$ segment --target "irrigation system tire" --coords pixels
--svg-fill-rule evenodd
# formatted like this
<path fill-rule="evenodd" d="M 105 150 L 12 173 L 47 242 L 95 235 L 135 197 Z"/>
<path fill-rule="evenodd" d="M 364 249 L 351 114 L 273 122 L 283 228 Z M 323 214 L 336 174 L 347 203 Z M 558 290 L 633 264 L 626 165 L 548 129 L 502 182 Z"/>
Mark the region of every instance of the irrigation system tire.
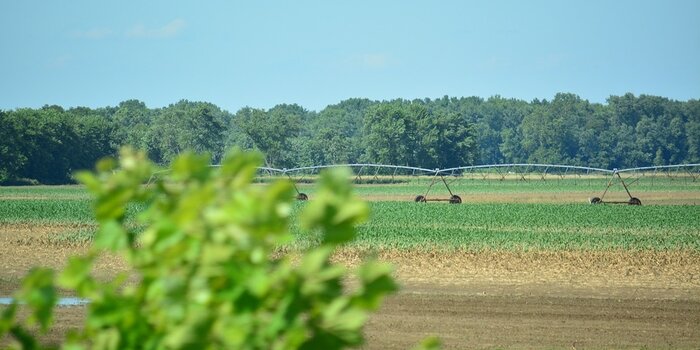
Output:
<path fill-rule="evenodd" d="M 460 196 L 456 195 L 452 195 L 450 198 L 449 203 L 452 204 L 458 204 L 462 203 L 462 200 Z"/>
<path fill-rule="evenodd" d="M 598 204 L 602 203 L 602 202 L 601 198 L 597 197 L 592 197 L 594 198 L 590 198 L 590 200 L 589 200 L 591 204 Z"/>
<path fill-rule="evenodd" d="M 426 200 L 425 196 L 421 195 L 417 195 L 419 196 L 416 196 L 414 201 L 417 202 L 426 202 Z"/>
<path fill-rule="evenodd" d="M 308 200 L 308 195 L 304 193 L 300 192 L 296 197 L 297 200 L 304 201 Z"/>
<path fill-rule="evenodd" d="M 631 197 L 628 202 L 629 205 L 640 205 L 642 204 L 640 200 L 639 199 L 635 197 Z"/>

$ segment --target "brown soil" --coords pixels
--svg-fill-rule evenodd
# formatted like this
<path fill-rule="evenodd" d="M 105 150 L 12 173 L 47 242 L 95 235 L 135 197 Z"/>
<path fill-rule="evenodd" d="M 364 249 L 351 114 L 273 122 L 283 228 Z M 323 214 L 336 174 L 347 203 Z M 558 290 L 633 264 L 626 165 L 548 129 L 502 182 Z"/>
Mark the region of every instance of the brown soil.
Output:
<path fill-rule="evenodd" d="M 613 287 L 611 296 L 574 296 L 584 291 L 577 290 L 567 293 L 565 289 L 558 288 L 559 296 L 547 296 L 552 287 L 547 285 L 521 289 L 527 291 L 524 296 L 513 292 L 513 286 L 503 286 L 499 288 L 481 288 L 477 285 L 457 290 L 442 288 L 427 288 L 427 292 L 408 289 L 387 301 L 381 311 L 371 318 L 367 328 L 368 348 L 381 349 L 408 349 L 428 335 L 438 335 L 446 348 L 546 348 L 569 349 L 650 348 L 697 349 L 700 343 L 700 302 L 696 300 L 666 299 L 663 294 L 639 296 L 634 292 Z M 606 291 L 598 289 L 592 292 L 600 293 Z"/>
<path fill-rule="evenodd" d="M 49 267 L 60 270 L 64 267 L 70 256 L 86 254 L 88 250 L 88 245 L 58 243 L 55 238 L 65 232 L 79 228 L 79 226 L 54 224 L 47 225 L 37 224 L 0 224 L 0 296 L 8 296 L 17 288 L 22 277 L 28 273 L 35 266 Z M 126 265 L 117 257 L 106 256 L 97 261 L 94 272 L 98 278 L 108 278 L 118 273 L 126 270 Z"/>
<path fill-rule="evenodd" d="M 642 348 L 697 349 L 700 342 L 700 302 L 696 289 L 694 297 L 689 295 L 685 297 L 670 296 L 663 290 L 644 290 L 616 287 L 588 289 L 566 287 L 558 284 L 504 284 L 483 283 L 457 287 L 440 286 L 426 283 L 404 285 L 402 292 L 387 299 L 380 311 L 370 318 L 365 331 L 367 349 L 410 349 L 427 336 L 439 336 L 445 349 L 481 348 L 546 349 L 638 349 Z M 85 307 L 64 307 L 57 309 L 55 327 L 43 338 L 52 343 L 58 343 L 69 329 L 77 328 L 84 320 Z"/>
<path fill-rule="evenodd" d="M 402 288 L 401 292 L 389 298 L 379 312 L 372 316 L 366 328 L 367 349 L 410 348 L 429 335 L 438 335 L 446 348 L 556 348 L 560 349 L 623 348 L 676 348 L 697 349 L 700 344 L 700 253 L 693 251 L 652 251 L 516 252 L 492 251 L 472 252 L 450 251 L 375 251 L 380 259 L 393 263 Z M 19 279 L 34 264 L 61 268 L 69 255 L 84 253 L 87 247 L 50 244 L 46 238 L 70 228 L 58 226 L 4 225 L 0 227 L 0 296 L 10 295 L 17 287 Z M 55 327 L 47 337 L 49 341 L 59 342 L 68 329 L 77 327 L 84 319 L 85 307 L 58 307 Z M 96 266 L 96 275 L 107 278 L 127 268 L 117 257 L 107 257 Z M 364 253 L 353 250 L 346 250 L 336 253 L 335 260 L 354 267 L 360 262 Z M 7 344 L 8 339 L 3 339 L 0 344 Z"/>
<path fill-rule="evenodd" d="M 378 349 L 407 348 L 429 335 L 438 335 L 446 348 L 644 348 L 698 348 L 700 344 L 700 267 L 700 255 L 696 252 L 551 252 L 407 253 L 383 252 L 378 256 L 394 262 L 399 280 L 403 283 L 402 293 L 388 299 L 381 311 L 372 317 L 367 329 L 368 348 Z M 338 260 L 356 260 L 351 254 L 341 254 Z"/>

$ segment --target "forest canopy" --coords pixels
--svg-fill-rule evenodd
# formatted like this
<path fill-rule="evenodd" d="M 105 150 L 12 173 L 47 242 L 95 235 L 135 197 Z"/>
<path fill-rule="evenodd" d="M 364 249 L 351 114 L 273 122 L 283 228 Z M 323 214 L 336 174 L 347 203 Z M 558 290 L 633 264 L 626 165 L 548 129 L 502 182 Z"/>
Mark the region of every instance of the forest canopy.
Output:
<path fill-rule="evenodd" d="M 77 170 L 91 168 L 98 158 L 115 155 L 120 146 L 129 145 L 145 151 L 155 163 L 166 164 L 183 151 L 208 152 L 216 164 L 228 148 L 258 149 L 264 153 L 266 166 L 285 168 L 300 166 L 365 162 L 437 168 L 481 164 L 516 163 L 551 163 L 608 168 L 618 168 L 700 162 L 700 100 L 678 101 L 659 96 L 626 94 L 622 96 L 610 96 L 605 104 L 593 103 L 569 93 L 559 93 L 550 101 L 536 99 L 530 102 L 496 96 L 485 99 L 478 97 L 446 97 L 431 99 L 377 101 L 355 98 L 345 100 L 317 112 L 307 110 L 296 104 L 280 104 L 268 110 L 246 107 L 232 114 L 211 103 L 183 100 L 163 108 L 148 108 L 143 101 L 127 100 L 117 106 L 100 108 L 47 106 L 35 109 L 0 110 L 0 184 L 42 183 L 47 184 L 73 183 L 72 174 Z"/>

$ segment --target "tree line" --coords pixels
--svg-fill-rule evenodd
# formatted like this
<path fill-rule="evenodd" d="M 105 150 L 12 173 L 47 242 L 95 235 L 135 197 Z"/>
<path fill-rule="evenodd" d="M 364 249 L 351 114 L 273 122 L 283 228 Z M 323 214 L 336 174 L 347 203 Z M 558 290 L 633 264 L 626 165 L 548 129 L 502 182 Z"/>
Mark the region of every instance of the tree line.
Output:
<path fill-rule="evenodd" d="M 91 168 L 100 157 L 115 155 L 120 146 L 127 145 L 144 150 L 153 161 L 166 165 L 177 155 L 187 150 L 211 153 L 214 162 L 218 162 L 228 148 L 258 149 L 264 153 L 266 165 L 279 168 L 313 165 L 364 162 L 437 168 L 477 164 L 518 163 L 551 163 L 599 167 L 607 169 L 685 163 L 700 163 L 700 100 L 677 101 L 658 96 L 626 94 L 622 96 L 610 96 L 605 104 L 593 103 L 569 93 L 559 93 L 551 101 L 535 99 L 531 102 L 495 96 L 487 99 L 473 97 L 378 101 L 354 98 L 329 106 L 318 112 L 307 110 L 297 104 L 281 104 L 267 110 L 247 107 L 232 113 L 210 103 L 183 100 L 163 108 L 149 108 L 139 100 L 127 100 L 114 107 L 95 108 L 49 106 L 0 111 L 0 184 L 29 183 L 59 184 L 72 182 L 71 174 L 76 170 Z"/>

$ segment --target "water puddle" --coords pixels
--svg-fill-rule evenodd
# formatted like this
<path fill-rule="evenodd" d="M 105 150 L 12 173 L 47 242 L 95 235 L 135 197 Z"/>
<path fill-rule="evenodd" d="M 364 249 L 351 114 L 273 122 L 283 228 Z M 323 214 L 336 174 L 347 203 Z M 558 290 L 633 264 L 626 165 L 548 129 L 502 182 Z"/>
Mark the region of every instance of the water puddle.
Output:
<path fill-rule="evenodd" d="M 89 300 L 83 298 L 71 297 L 61 297 L 57 302 L 57 306 L 79 306 L 88 304 Z M 0 305 L 9 305 L 13 302 L 13 298 L 9 297 L 0 297 Z"/>

